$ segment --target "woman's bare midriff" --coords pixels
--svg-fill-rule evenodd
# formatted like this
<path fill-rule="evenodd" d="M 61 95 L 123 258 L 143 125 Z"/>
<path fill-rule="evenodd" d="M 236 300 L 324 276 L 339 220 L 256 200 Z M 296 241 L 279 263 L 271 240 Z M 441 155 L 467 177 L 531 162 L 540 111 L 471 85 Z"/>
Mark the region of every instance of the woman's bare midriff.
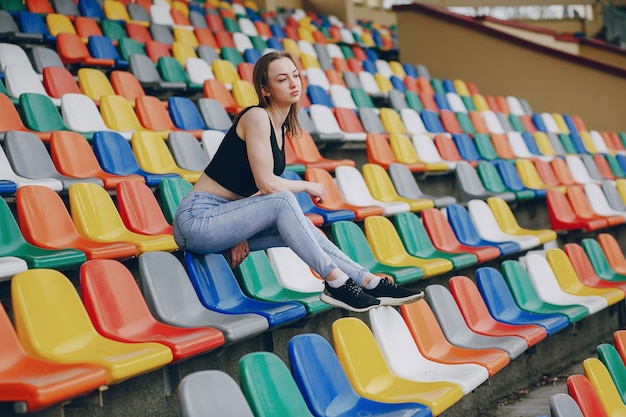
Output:
<path fill-rule="evenodd" d="M 242 197 L 230 191 L 222 186 L 213 179 L 204 173 L 202 173 L 199 179 L 192 188 L 191 192 L 204 192 L 213 194 L 231 200 L 237 200 L 242 198 Z"/>

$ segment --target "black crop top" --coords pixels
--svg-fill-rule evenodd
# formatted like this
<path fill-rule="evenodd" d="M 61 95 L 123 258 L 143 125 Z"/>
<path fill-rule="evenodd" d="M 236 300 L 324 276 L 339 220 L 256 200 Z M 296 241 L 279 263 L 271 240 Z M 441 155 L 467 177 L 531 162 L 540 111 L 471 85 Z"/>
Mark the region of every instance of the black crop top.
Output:
<path fill-rule="evenodd" d="M 253 107 L 248 107 L 239 113 L 233 124 L 224 137 L 217 151 L 204 171 L 210 177 L 223 187 L 234 193 L 243 197 L 247 197 L 259 191 L 254 179 L 247 154 L 246 141 L 239 137 L 236 130 L 239 121 L 242 115 Z M 270 140 L 274 164 L 273 173 L 276 175 L 281 175 L 285 168 L 285 162 L 284 143 L 281 150 L 278 145 L 273 125 L 270 118 L 270 125 L 271 129 Z M 284 133 L 284 128 L 280 130 Z"/>

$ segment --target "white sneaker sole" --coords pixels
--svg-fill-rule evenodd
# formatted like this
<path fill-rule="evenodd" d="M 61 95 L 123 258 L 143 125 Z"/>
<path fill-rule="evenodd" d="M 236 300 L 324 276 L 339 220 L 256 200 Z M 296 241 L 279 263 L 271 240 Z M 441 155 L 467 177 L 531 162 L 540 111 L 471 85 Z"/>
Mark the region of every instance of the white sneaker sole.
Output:
<path fill-rule="evenodd" d="M 402 298 L 382 297 L 377 298 L 381 302 L 380 306 L 395 306 L 409 304 L 420 300 L 424 298 L 424 293 L 420 291 L 420 293 L 407 297 Z"/>
<path fill-rule="evenodd" d="M 366 312 L 372 309 L 383 305 L 381 300 L 380 304 L 370 306 L 363 308 L 357 308 L 343 302 L 323 292 L 322 292 L 319 297 L 321 301 L 327 304 L 342 308 L 350 311 L 359 313 Z"/>

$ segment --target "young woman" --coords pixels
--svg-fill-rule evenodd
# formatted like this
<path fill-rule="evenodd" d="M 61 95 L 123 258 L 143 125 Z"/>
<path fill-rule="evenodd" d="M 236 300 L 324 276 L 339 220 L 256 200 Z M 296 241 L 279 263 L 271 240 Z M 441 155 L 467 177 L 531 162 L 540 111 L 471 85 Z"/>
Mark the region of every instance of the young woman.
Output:
<path fill-rule="evenodd" d="M 262 250 L 270 247 L 288 246 L 316 272 L 324 279 L 324 290 L 320 297 L 324 302 L 356 312 L 363 312 L 379 305 L 395 305 L 412 302 L 423 297 L 423 293 L 414 291 L 398 286 L 388 279 L 376 276 L 354 262 L 321 233 L 303 213 L 293 194 L 303 191 L 322 202 L 327 194 L 321 183 L 287 180 L 280 176 L 285 169 L 284 140 L 296 140 L 300 132 L 298 117 L 298 105 L 302 92 L 302 84 L 299 71 L 289 53 L 271 52 L 258 59 L 253 72 L 253 81 L 259 100 L 259 106 L 246 108 L 239 113 L 211 161 L 190 192 L 179 205 L 173 224 L 175 240 L 181 249 L 199 253 L 225 253 L 230 256 L 232 268 L 242 262 L 251 250 Z"/>

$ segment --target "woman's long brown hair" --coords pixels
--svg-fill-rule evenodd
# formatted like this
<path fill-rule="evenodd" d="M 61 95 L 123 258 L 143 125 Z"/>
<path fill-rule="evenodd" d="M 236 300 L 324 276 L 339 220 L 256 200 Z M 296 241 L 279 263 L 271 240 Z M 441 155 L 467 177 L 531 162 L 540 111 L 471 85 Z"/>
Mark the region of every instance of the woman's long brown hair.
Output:
<path fill-rule="evenodd" d="M 297 65 L 292 56 L 289 52 L 282 52 L 274 51 L 264 55 L 256 62 L 253 72 L 253 82 L 256 93 L 259 99 L 259 105 L 264 108 L 270 107 L 270 100 L 262 93 L 262 88 L 269 85 L 268 80 L 268 72 L 269 64 L 274 61 L 282 58 L 286 58 L 292 61 L 297 69 Z M 294 103 L 291 106 L 284 125 L 285 133 L 292 138 L 301 136 L 301 126 L 298 117 L 299 107 L 299 103 Z M 302 90 L 300 94 L 305 94 Z"/>

